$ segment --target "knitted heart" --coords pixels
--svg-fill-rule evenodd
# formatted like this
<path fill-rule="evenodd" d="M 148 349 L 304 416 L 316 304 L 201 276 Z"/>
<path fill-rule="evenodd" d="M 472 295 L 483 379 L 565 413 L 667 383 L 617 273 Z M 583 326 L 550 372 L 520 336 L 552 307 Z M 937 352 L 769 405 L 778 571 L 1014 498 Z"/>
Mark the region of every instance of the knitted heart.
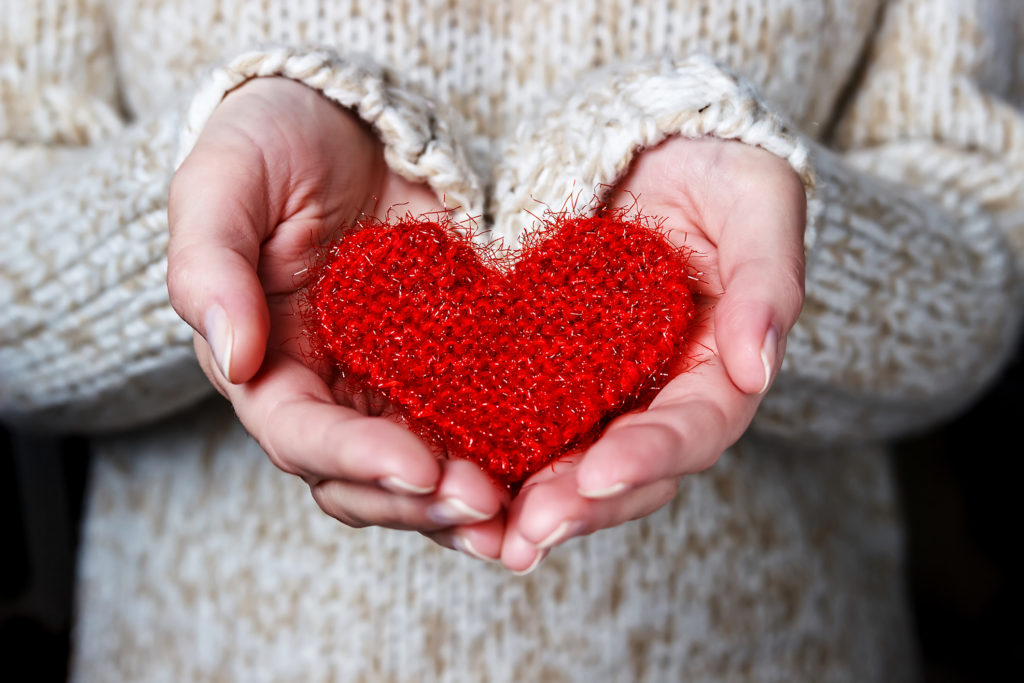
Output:
<path fill-rule="evenodd" d="M 305 297 L 305 322 L 313 357 L 336 365 L 350 392 L 370 391 L 390 403 L 413 431 L 447 455 L 473 460 L 510 489 L 554 459 L 593 440 L 611 418 L 646 404 L 680 366 L 686 334 L 695 313 L 686 251 L 673 246 L 650 220 L 617 211 L 590 217 L 556 215 L 529 237 L 518 256 L 479 247 L 448 222 L 413 218 L 361 222 L 327 247 L 315 265 Z"/>

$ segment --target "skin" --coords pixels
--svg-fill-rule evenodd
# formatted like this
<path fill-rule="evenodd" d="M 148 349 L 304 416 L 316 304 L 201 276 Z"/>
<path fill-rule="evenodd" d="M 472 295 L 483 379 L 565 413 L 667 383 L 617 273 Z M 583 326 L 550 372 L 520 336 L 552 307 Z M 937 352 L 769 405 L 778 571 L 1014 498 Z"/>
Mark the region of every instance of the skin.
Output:
<path fill-rule="evenodd" d="M 569 539 L 651 514 L 674 497 L 681 477 L 709 468 L 746 430 L 784 355 L 785 336 L 797 319 L 803 300 L 803 239 L 806 199 L 800 180 L 785 161 L 761 149 L 715 139 L 675 138 L 642 153 L 610 198 L 614 206 L 637 206 L 646 215 L 664 217 L 670 240 L 695 251 L 690 263 L 702 274 L 697 288 L 704 322 L 696 331 L 692 369 L 670 381 L 645 411 L 628 414 L 614 421 L 588 451 L 534 474 L 510 506 L 500 559 L 509 568 L 520 571 L 535 566 L 549 549 Z"/>
<path fill-rule="evenodd" d="M 210 381 L 233 405 L 240 420 L 281 470 L 304 478 L 322 511 L 353 528 L 374 525 L 418 531 L 445 545 L 524 573 L 535 568 L 551 548 L 572 538 L 649 514 L 673 498 L 681 477 L 709 467 L 746 429 L 784 354 L 785 337 L 799 313 L 803 298 L 803 239 L 805 199 L 801 181 L 784 161 L 763 150 L 732 142 L 675 138 L 642 153 L 611 196 L 611 204 L 636 206 L 647 215 L 664 217 L 671 239 L 694 250 L 705 323 L 697 331 L 698 365 L 667 384 L 648 410 L 619 417 L 593 446 L 535 474 L 513 501 L 471 462 L 438 460 L 421 442 L 367 398 L 332 391 L 328 369 L 309 365 L 301 347 L 301 322 L 293 311 L 311 248 L 362 213 L 382 216 L 391 207 L 416 214 L 442 211 L 441 203 L 426 186 L 410 183 L 388 170 L 379 141 L 357 118 L 298 82 L 268 77 L 248 82 L 225 97 L 171 183 L 168 288 L 174 309 L 196 330 L 195 351 Z"/>

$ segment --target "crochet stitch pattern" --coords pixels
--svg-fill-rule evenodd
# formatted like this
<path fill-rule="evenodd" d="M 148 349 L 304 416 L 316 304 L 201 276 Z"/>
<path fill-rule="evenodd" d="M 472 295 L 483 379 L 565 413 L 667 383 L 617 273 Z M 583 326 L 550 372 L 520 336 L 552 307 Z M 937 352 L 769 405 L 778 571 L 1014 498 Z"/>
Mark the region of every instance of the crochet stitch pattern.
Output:
<path fill-rule="evenodd" d="M 679 369 L 694 309 L 687 250 L 673 246 L 649 219 L 621 211 L 606 211 L 590 217 L 554 213 L 542 229 L 533 232 L 519 254 L 478 246 L 450 221 L 408 217 L 390 221 L 364 220 L 328 247 L 314 270 L 304 312 L 313 358 L 335 364 L 348 390 L 374 392 L 392 405 L 415 433 L 447 455 L 476 461 L 499 483 L 514 491 L 524 479 L 554 459 L 593 440 L 610 418 L 646 405 Z"/>

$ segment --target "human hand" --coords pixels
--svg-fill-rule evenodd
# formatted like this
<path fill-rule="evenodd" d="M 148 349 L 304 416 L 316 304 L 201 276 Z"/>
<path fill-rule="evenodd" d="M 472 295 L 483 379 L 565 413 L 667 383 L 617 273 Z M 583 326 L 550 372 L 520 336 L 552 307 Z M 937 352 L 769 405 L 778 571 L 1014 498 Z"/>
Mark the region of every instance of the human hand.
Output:
<path fill-rule="evenodd" d="M 518 573 L 534 569 L 550 548 L 569 539 L 651 514 L 674 497 L 681 477 L 708 468 L 747 428 L 783 357 L 786 335 L 798 317 L 803 301 L 805 192 L 798 176 L 785 161 L 764 150 L 740 143 L 711 139 L 673 138 L 642 154 L 611 196 L 611 206 L 634 206 L 645 215 L 664 217 L 670 240 L 693 251 L 691 262 L 702 275 L 696 285 L 701 320 L 692 336 L 689 370 L 671 380 L 645 410 L 618 417 L 590 449 L 561 460 L 530 477 L 508 510 L 500 561 Z"/>
<path fill-rule="evenodd" d="M 476 465 L 462 461 L 441 461 L 413 434 L 381 414 L 384 409 L 373 401 L 336 390 L 333 369 L 315 364 L 302 350 L 302 321 L 295 306 L 312 250 L 340 226 L 351 223 L 364 213 L 382 217 L 389 208 L 414 214 L 444 210 L 429 188 L 406 181 L 388 169 L 379 140 L 358 118 L 302 84 L 284 78 L 260 78 L 249 81 L 225 97 L 172 181 L 169 202 L 168 290 L 175 309 L 195 330 L 196 353 L 209 380 L 233 405 L 243 425 L 256 438 L 278 468 L 304 478 L 324 512 L 353 527 L 373 525 L 421 531 L 472 554 L 496 557 L 500 548 L 502 510 L 507 498 Z"/>

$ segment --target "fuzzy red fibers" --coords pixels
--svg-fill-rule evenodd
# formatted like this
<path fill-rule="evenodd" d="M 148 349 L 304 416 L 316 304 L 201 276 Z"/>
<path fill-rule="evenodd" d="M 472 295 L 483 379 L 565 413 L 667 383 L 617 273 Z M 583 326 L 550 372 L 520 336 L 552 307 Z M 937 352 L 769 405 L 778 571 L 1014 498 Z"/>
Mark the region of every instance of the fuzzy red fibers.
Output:
<path fill-rule="evenodd" d="M 350 392 L 370 391 L 388 401 L 416 434 L 449 456 L 475 461 L 510 490 L 557 457 L 592 442 L 611 418 L 646 405 L 681 365 L 687 332 L 695 315 L 687 252 L 670 244 L 652 221 L 617 210 L 589 217 L 555 213 L 515 257 L 479 247 L 443 219 L 366 220 L 350 229 L 321 253 L 305 296 L 306 327 L 313 355 L 336 365 Z"/>

